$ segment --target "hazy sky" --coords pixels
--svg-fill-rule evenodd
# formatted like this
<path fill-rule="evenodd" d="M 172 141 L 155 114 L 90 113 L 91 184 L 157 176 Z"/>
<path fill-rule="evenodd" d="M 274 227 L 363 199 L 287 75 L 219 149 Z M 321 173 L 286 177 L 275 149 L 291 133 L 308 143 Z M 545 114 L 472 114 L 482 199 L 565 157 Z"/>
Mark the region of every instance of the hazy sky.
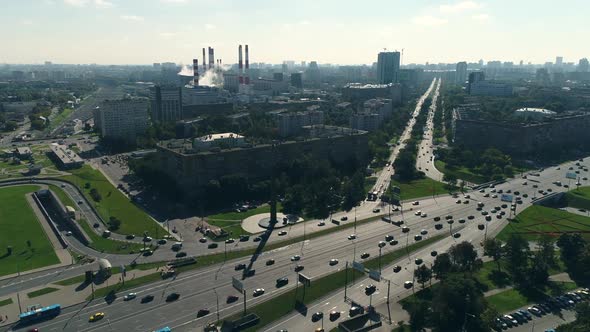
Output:
<path fill-rule="evenodd" d="M 564 56 L 566 62 L 576 62 L 583 57 L 590 57 L 590 41 L 589 0 L 488 0 L 460 1 L 416 0 L 366 0 L 362 1 L 340 0 L 0 0 L 0 63 L 41 63 L 47 59 L 56 63 L 140 64 L 168 61 L 189 64 L 194 56 L 201 58 L 201 47 L 212 46 L 224 63 L 237 63 L 237 44 L 250 44 L 250 62 L 280 63 L 284 60 L 316 60 L 321 63 L 358 64 L 374 62 L 380 49 L 404 50 L 403 63 L 475 61 L 480 59 L 540 63 L 554 60 L 557 55 Z"/>

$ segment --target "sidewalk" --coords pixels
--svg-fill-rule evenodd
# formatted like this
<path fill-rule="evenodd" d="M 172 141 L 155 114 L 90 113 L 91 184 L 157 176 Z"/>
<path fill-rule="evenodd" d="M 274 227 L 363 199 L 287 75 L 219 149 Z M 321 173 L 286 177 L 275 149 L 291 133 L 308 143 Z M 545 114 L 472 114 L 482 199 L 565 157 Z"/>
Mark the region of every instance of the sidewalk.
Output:
<path fill-rule="evenodd" d="M 78 283 L 71 285 L 63 286 L 52 283 L 43 286 L 29 289 L 24 292 L 19 292 L 13 293 L 6 297 L 0 298 L 0 302 L 9 299 L 13 300 L 11 304 L 0 306 L 0 315 L 5 319 L 0 322 L 0 327 L 12 324 L 18 321 L 19 314 L 26 311 L 28 306 L 37 305 L 45 306 L 58 303 L 63 307 L 67 307 L 87 301 L 86 298 L 92 295 L 92 287 L 90 284 Z M 147 275 L 158 272 L 155 268 L 148 270 L 128 270 L 126 280 L 130 280 Z M 95 291 L 99 289 L 114 285 L 120 283 L 121 274 L 115 274 L 100 284 L 94 284 Z M 50 293 L 35 297 L 29 298 L 27 294 L 42 289 L 50 287 L 58 290 Z M 8 315 L 8 321 L 4 318 Z"/>

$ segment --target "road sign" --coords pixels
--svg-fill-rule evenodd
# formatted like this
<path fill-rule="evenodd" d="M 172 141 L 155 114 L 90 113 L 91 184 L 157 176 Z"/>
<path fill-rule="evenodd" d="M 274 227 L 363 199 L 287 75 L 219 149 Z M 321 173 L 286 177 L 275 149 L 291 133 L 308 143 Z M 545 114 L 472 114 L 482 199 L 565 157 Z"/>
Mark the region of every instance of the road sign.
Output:
<path fill-rule="evenodd" d="M 232 277 L 232 286 L 237 290 L 240 292 L 243 292 L 244 288 L 243 287 L 243 282 L 240 280 L 234 277 Z"/>
<path fill-rule="evenodd" d="M 513 195 L 507 194 L 502 194 L 501 197 L 501 201 L 508 202 L 512 202 L 513 200 Z"/>
<path fill-rule="evenodd" d="M 365 270 L 363 265 L 362 263 L 353 261 L 352 264 L 353 269 L 354 269 L 360 272 L 364 273 Z"/>
<path fill-rule="evenodd" d="M 376 270 L 370 270 L 369 273 L 369 277 L 374 280 L 376 281 L 380 281 L 381 279 L 381 275 L 380 271 Z"/>
<path fill-rule="evenodd" d="M 298 280 L 304 285 L 308 287 L 309 287 L 311 283 L 311 279 L 308 277 L 300 273 L 298 275 Z"/>
<path fill-rule="evenodd" d="M 573 180 L 577 179 L 577 174 L 573 172 L 567 172 L 565 177 L 568 179 L 573 179 Z"/>

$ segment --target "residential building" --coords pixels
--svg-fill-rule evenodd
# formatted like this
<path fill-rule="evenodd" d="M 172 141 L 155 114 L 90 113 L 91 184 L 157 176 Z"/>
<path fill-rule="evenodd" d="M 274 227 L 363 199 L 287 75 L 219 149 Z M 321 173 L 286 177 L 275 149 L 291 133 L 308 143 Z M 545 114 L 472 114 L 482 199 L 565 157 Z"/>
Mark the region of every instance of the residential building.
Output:
<path fill-rule="evenodd" d="M 69 149 L 66 145 L 52 144 L 50 146 L 53 155 L 59 163 L 61 167 L 66 168 L 75 168 L 79 167 L 83 165 L 83 159 L 77 154 L 73 150 Z"/>
<path fill-rule="evenodd" d="M 156 85 L 150 89 L 151 117 L 152 121 L 163 122 L 174 122 L 182 119 L 182 93 L 180 87 L 170 86 L 164 86 Z"/>
<path fill-rule="evenodd" d="M 134 143 L 138 135 L 144 133 L 148 127 L 148 100 L 141 98 L 129 98 L 117 100 L 105 100 L 93 111 L 95 127 L 99 130 L 101 137 L 112 139 L 119 139 Z"/>
<path fill-rule="evenodd" d="M 463 85 L 467 79 L 467 63 L 465 61 L 457 63 L 456 68 L 456 83 L 460 85 Z"/>
<path fill-rule="evenodd" d="M 244 146 L 245 144 L 244 136 L 239 135 L 234 133 L 220 133 L 218 134 L 212 134 L 196 138 L 193 141 L 193 149 L 196 151 L 206 151 L 218 149 L 228 149 L 240 147 Z"/>
<path fill-rule="evenodd" d="M 279 136 L 284 137 L 295 136 L 299 134 L 303 131 L 303 126 L 320 125 L 324 125 L 324 114 L 322 111 L 314 110 L 315 111 L 300 112 L 282 113 L 277 115 L 278 127 Z"/>
<path fill-rule="evenodd" d="M 350 128 L 357 130 L 361 130 L 371 132 L 376 130 L 380 128 L 381 120 L 379 114 L 371 113 L 356 113 L 351 115 L 350 120 Z"/>
<path fill-rule="evenodd" d="M 301 89 L 303 88 L 303 76 L 301 72 L 296 72 L 298 73 L 291 73 L 290 76 L 290 85 L 296 88 Z"/>
<path fill-rule="evenodd" d="M 587 58 L 583 58 L 579 60 L 578 69 L 579 72 L 588 72 L 590 68 L 590 64 L 588 59 Z"/>
<path fill-rule="evenodd" d="M 377 69 L 377 75 L 378 83 L 381 84 L 398 83 L 398 75 L 400 67 L 400 52 L 381 52 L 378 54 Z"/>

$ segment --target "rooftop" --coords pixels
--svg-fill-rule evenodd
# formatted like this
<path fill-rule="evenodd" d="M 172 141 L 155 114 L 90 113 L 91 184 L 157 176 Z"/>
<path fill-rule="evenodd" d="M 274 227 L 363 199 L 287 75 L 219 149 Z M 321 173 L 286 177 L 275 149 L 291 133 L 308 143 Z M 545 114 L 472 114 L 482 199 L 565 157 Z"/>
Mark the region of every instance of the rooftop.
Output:
<path fill-rule="evenodd" d="M 53 143 L 50 147 L 52 151 L 60 160 L 64 165 L 68 165 L 79 164 L 83 163 L 83 159 L 79 156 L 72 150 L 66 146 Z"/>
<path fill-rule="evenodd" d="M 556 112 L 549 110 L 541 108 L 522 108 L 518 109 L 514 112 L 532 112 L 547 115 L 553 115 L 557 114 Z"/>
<path fill-rule="evenodd" d="M 234 133 L 231 133 L 227 132 L 229 133 L 224 133 L 212 134 L 204 136 L 203 136 L 196 139 L 202 142 L 211 142 L 216 140 L 229 138 L 233 138 L 240 139 L 238 138 L 243 138 L 245 137 Z"/>

